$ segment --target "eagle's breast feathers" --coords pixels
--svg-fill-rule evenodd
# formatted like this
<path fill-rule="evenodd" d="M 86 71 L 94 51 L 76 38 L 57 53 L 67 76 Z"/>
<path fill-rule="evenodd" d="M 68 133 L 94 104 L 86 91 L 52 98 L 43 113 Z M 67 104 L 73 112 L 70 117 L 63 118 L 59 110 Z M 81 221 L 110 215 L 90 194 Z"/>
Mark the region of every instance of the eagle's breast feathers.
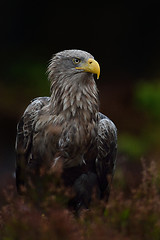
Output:
<path fill-rule="evenodd" d="M 83 165 L 88 165 L 88 176 L 92 173 L 98 184 L 103 185 L 99 187 L 103 193 L 108 186 L 107 174 L 113 175 L 115 164 L 117 142 L 116 127 L 108 118 L 99 112 L 99 104 L 97 88 L 92 73 L 97 73 L 98 78 L 100 72 L 98 64 L 91 55 L 83 51 L 77 50 L 70 50 L 61 52 L 54 56 L 48 68 L 49 78 L 51 82 L 51 97 L 41 97 L 34 99 L 25 111 L 18 125 L 17 132 L 16 146 L 17 158 L 17 172 L 16 170 L 17 185 L 18 189 L 21 184 L 25 184 L 28 169 L 40 168 L 42 165 L 46 170 L 54 167 L 60 159 L 63 163 L 63 168 L 66 169 Z M 81 182 L 81 176 L 76 180 Z"/>

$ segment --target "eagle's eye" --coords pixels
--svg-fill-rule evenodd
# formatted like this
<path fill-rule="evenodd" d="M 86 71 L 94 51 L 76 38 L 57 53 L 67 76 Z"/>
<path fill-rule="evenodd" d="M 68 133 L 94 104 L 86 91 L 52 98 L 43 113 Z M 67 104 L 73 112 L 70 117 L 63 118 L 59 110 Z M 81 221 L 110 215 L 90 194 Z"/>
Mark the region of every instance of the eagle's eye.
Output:
<path fill-rule="evenodd" d="M 80 63 L 82 61 L 78 58 L 73 58 L 73 63 L 76 64 Z"/>

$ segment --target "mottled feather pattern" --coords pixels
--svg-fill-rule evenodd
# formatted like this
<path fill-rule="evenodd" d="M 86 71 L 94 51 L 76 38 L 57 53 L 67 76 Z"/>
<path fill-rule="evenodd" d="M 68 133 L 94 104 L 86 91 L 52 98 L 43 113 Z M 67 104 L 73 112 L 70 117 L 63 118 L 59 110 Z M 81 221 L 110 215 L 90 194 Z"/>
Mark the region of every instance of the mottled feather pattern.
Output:
<path fill-rule="evenodd" d="M 70 179 L 79 199 L 77 205 L 83 205 L 85 194 L 81 194 L 82 188 L 85 192 L 91 187 L 89 195 L 91 196 L 92 188 L 98 185 L 101 192 L 101 197 L 105 195 L 108 199 L 110 183 L 108 179 L 109 175 L 113 176 L 115 164 L 117 145 L 117 134 L 115 126 L 109 118 L 99 112 L 99 105 L 98 92 L 93 74 L 76 69 L 73 65 L 72 58 L 76 56 L 84 61 L 94 57 L 86 52 L 78 50 L 67 50 L 54 55 L 50 63 L 48 69 L 48 76 L 51 83 L 51 97 L 41 97 L 34 99 L 26 109 L 18 125 L 17 130 L 16 148 L 17 160 L 16 180 L 18 190 L 20 190 L 20 186 L 25 184 L 29 175 L 32 174 L 32 170 L 44 168 L 46 172 L 54 168 L 60 160 L 63 164 L 63 174 L 66 182 Z M 79 194 L 77 187 L 79 184 L 83 185 Z"/>

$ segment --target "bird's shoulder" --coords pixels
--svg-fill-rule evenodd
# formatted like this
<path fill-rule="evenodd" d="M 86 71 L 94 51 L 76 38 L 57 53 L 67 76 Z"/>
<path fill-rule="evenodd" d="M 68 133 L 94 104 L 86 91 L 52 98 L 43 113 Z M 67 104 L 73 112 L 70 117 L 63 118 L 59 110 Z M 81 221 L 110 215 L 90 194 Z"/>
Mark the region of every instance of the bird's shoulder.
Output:
<path fill-rule="evenodd" d="M 32 100 L 31 101 L 27 108 L 26 109 L 23 115 L 23 117 L 29 114 L 31 116 L 37 115 L 35 114 L 37 113 L 46 105 L 50 102 L 50 97 L 38 97 L 36 98 L 35 98 Z"/>
<path fill-rule="evenodd" d="M 26 145 L 25 148 L 27 147 L 27 143 L 29 142 L 29 139 L 33 130 L 34 123 L 36 122 L 39 116 L 39 114 L 43 108 L 45 106 L 49 104 L 50 98 L 48 97 L 38 97 L 34 99 L 33 99 L 27 107 L 22 116 L 19 122 L 18 121 L 17 130 L 16 145 L 16 149 L 18 149 L 19 144 L 23 143 L 23 146 Z"/>
<path fill-rule="evenodd" d="M 99 118 L 98 131 L 98 135 L 103 138 L 110 138 L 111 140 L 116 142 L 117 140 L 117 129 L 114 123 L 105 115 L 99 112 Z"/>
<path fill-rule="evenodd" d="M 33 127 L 32 126 L 35 122 L 36 121 L 38 120 L 40 113 L 45 106 L 47 106 L 50 100 L 50 98 L 48 97 L 38 97 L 34 99 L 33 99 L 26 109 L 22 117 L 24 122 L 24 128 L 25 126 L 29 128 L 29 127 Z"/>
<path fill-rule="evenodd" d="M 105 158 L 111 154 L 109 153 L 116 152 L 117 146 L 117 129 L 115 125 L 108 117 L 101 113 L 99 113 L 99 117 L 98 132 L 97 140 L 98 154 L 98 159 L 102 159 Z"/>

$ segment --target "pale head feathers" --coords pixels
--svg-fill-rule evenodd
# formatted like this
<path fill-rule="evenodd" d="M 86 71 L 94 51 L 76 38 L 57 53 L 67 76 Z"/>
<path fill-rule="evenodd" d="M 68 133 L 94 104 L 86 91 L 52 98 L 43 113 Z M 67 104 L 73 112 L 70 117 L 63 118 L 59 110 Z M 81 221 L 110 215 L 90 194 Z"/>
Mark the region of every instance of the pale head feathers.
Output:
<path fill-rule="evenodd" d="M 72 59 L 76 58 L 82 61 L 86 61 L 90 58 L 94 58 L 92 55 L 84 51 L 78 50 L 65 50 L 54 55 L 49 65 L 48 70 L 48 77 L 51 83 L 51 107 L 56 114 L 66 114 L 66 117 L 72 117 L 79 116 L 83 111 L 84 118 L 89 121 L 94 114 L 94 113 L 98 111 L 98 93 L 93 74 L 76 69 Z"/>

